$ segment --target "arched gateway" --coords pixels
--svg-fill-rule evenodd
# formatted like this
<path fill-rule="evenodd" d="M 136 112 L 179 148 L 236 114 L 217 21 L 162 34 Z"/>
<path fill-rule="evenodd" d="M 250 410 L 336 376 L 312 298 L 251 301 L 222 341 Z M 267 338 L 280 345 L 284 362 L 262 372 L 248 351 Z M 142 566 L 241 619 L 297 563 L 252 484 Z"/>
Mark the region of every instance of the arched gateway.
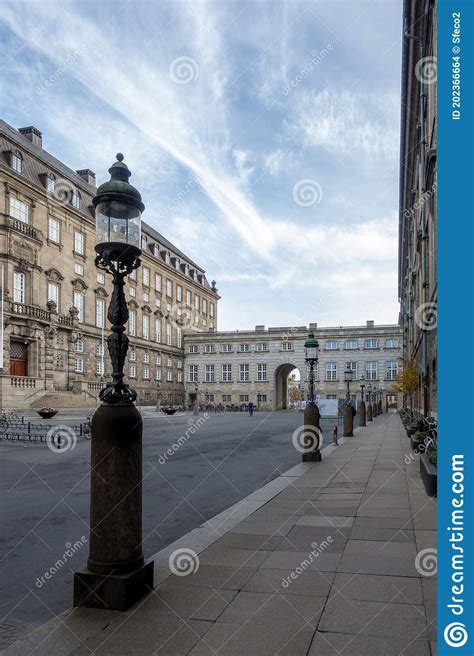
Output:
<path fill-rule="evenodd" d="M 274 385 L 275 385 L 274 408 L 276 410 L 283 410 L 288 409 L 288 378 L 293 371 L 298 369 L 297 365 L 290 363 L 284 363 L 275 368 L 275 380 Z"/>

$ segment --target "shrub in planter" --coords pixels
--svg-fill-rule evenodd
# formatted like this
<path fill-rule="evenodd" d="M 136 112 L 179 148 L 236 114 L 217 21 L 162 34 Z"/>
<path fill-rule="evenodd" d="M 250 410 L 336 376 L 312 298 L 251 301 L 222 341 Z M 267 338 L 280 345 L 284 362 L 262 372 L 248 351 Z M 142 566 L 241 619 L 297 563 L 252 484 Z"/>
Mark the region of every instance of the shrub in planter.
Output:
<path fill-rule="evenodd" d="M 437 451 L 436 447 L 430 447 L 425 454 L 422 454 L 420 458 L 420 472 L 422 480 L 424 484 L 427 495 L 431 497 L 437 495 Z"/>
<path fill-rule="evenodd" d="M 416 423 L 411 423 L 406 426 L 406 429 L 408 437 L 412 436 L 414 434 L 419 431 L 418 427 Z"/>
<path fill-rule="evenodd" d="M 412 449 L 417 452 L 423 453 L 426 449 L 425 444 L 428 437 L 427 433 L 425 432 L 416 431 L 415 433 L 411 435 L 411 441 Z"/>
<path fill-rule="evenodd" d="M 40 409 L 36 412 L 44 419 L 49 419 L 53 417 L 57 414 L 58 410 L 52 407 L 44 407 Z"/>

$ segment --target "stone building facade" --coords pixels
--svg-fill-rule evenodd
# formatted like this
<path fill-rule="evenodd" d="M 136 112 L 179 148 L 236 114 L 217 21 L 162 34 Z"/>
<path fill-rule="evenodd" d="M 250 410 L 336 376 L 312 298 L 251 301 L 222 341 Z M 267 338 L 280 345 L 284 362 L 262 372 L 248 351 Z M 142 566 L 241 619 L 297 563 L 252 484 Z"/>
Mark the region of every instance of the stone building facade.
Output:
<path fill-rule="evenodd" d="M 437 87 L 436 78 L 437 38 L 436 2 L 423 0 L 404 0 L 404 13 L 400 171 L 399 261 L 399 295 L 401 306 L 400 322 L 403 330 L 403 357 L 416 362 L 419 376 L 418 390 L 415 395 L 414 406 L 424 415 L 436 415 L 437 391 L 437 209 L 436 159 L 437 155 L 436 104 Z"/>
<path fill-rule="evenodd" d="M 33 127 L 17 130 L 0 120 L 0 286 L 3 278 L 3 350 L 0 354 L 0 407 L 24 408 L 50 402 L 75 405 L 93 403 L 110 375 L 110 364 L 104 339 L 108 333 L 107 309 L 111 292 L 110 278 L 95 268 L 95 222 L 92 200 L 96 190 L 95 175 L 89 168 L 74 172 L 43 149 L 41 132 Z M 125 372 L 129 382 L 136 388 L 140 403 L 154 403 L 159 396 L 163 402 L 183 403 L 184 398 L 184 364 L 183 329 L 211 332 L 216 329 L 219 294 L 214 284 L 209 284 L 204 270 L 151 227 L 142 223 L 142 265 L 127 282 L 126 292 L 130 313 L 128 328 L 130 347 Z"/>
<path fill-rule="evenodd" d="M 307 390 L 307 369 L 304 346 L 309 330 L 313 330 L 319 343 L 319 359 L 315 377 L 317 394 L 324 398 L 342 399 L 347 394 L 344 373 L 348 362 L 354 373 L 354 381 L 351 385 L 352 398 L 360 398 L 360 376 L 365 375 L 366 383 L 383 389 L 385 403 L 392 404 L 397 403 L 397 395 L 392 388 L 398 369 L 401 352 L 401 331 L 398 325 L 374 325 L 374 321 L 367 321 L 365 326 L 318 327 L 316 323 L 308 326 L 266 328 L 262 325 L 256 326 L 255 330 L 199 333 L 187 331 L 184 336 L 186 376 L 186 398 L 189 405 L 197 399 L 200 404 L 209 403 L 237 406 L 251 402 L 263 410 L 285 409 L 287 405 L 287 379 L 293 370 L 298 369 L 303 387 Z"/>

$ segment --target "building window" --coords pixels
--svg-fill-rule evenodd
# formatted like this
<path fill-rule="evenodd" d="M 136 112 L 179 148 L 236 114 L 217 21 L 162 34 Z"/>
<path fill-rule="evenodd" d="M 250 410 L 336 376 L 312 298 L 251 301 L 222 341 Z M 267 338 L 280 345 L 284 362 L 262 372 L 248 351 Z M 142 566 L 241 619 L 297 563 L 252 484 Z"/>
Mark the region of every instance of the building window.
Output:
<path fill-rule="evenodd" d="M 149 338 L 149 331 L 150 319 L 148 315 L 143 315 L 142 320 L 142 338 L 148 340 Z"/>
<path fill-rule="evenodd" d="M 103 328 L 105 327 L 105 301 L 102 299 L 96 299 L 96 327 Z"/>
<path fill-rule="evenodd" d="M 181 358 L 176 358 L 176 365 L 178 369 L 182 369 L 182 362 Z"/>
<path fill-rule="evenodd" d="M 167 358 L 167 367 L 172 367 L 173 363 L 172 358 L 173 357 L 169 356 Z"/>
<path fill-rule="evenodd" d="M 79 357 L 74 359 L 74 368 L 76 373 L 83 373 L 84 371 L 84 362 L 82 357 Z"/>
<path fill-rule="evenodd" d="M 245 403 L 247 403 L 249 400 L 249 395 L 245 394 L 241 394 L 239 397 L 240 402 Z"/>
<path fill-rule="evenodd" d="M 73 303 L 74 307 L 78 310 L 78 320 L 80 323 L 84 323 L 84 294 L 79 291 L 74 291 L 73 298 Z"/>
<path fill-rule="evenodd" d="M 143 363 L 148 364 L 150 361 L 150 356 L 148 351 L 145 351 L 143 355 Z"/>
<path fill-rule="evenodd" d="M 181 328 L 176 328 L 176 344 L 177 348 L 182 348 L 182 332 Z"/>
<path fill-rule="evenodd" d="M 132 286 L 132 287 L 129 288 L 129 293 L 130 297 L 135 298 L 136 296 L 136 288 Z"/>
<path fill-rule="evenodd" d="M 149 286 L 150 276 L 150 269 L 147 267 L 143 267 L 142 270 L 142 284 L 147 287 Z"/>
<path fill-rule="evenodd" d="M 155 319 L 155 342 L 159 343 L 160 341 L 161 343 L 161 319 Z"/>
<path fill-rule="evenodd" d="M 191 292 L 188 290 L 186 290 L 186 305 L 189 307 L 191 307 Z"/>
<path fill-rule="evenodd" d="M 257 402 L 260 403 L 264 402 L 263 403 L 267 402 L 267 396 L 266 394 L 258 393 L 257 396 Z"/>
<path fill-rule="evenodd" d="M 25 273 L 16 271 L 13 274 L 13 302 L 25 304 Z"/>
<path fill-rule="evenodd" d="M 398 348 L 398 340 L 396 339 L 387 339 L 385 342 L 385 347 L 388 348 Z"/>
<path fill-rule="evenodd" d="M 85 251 L 85 236 L 83 232 L 76 230 L 74 230 L 74 252 L 81 255 L 84 255 Z"/>
<path fill-rule="evenodd" d="M 231 395 L 229 394 L 223 394 L 222 397 L 222 402 L 231 402 Z"/>
<path fill-rule="evenodd" d="M 337 363 L 331 362 L 327 363 L 326 364 L 326 380 L 330 381 L 334 381 L 337 380 Z"/>
<path fill-rule="evenodd" d="M 166 344 L 170 346 L 171 346 L 172 342 L 172 328 L 171 324 L 167 323 L 166 328 Z"/>
<path fill-rule="evenodd" d="M 52 217 L 48 217 L 48 238 L 49 240 L 59 244 L 60 242 L 60 222 L 56 219 Z"/>
<path fill-rule="evenodd" d="M 267 350 L 267 344 L 265 343 L 257 343 L 256 346 L 256 351 L 262 352 Z"/>
<path fill-rule="evenodd" d="M 222 352 L 232 352 L 232 345 L 230 344 L 223 344 L 222 347 Z"/>
<path fill-rule="evenodd" d="M 80 209 L 81 201 L 81 196 L 78 190 L 74 190 L 72 194 L 71 203 L 74 208 L 79 209 Z"/>
<path fill-rule="evenodd" d="M 367 362 L 366 365 L 366 379 L 369 380 L 376 380 L 377 378 L 377 362 Z"/>
<path fill-rule="evenodd" d="M 136 365 L 133 364 L 129 366 L 129 378 L 136 378 Z"/>
<path fill-rule="evenodd" d="M 129 313 L 128 327 L 128 331 L 130 336 L 136 336 L 136 321 L 137 317 L 136 312 L 135 310 L 130 310 Z"/>
<path fill-rule="evenodd" d="M 162 279 L 160 274 L 155 274 L 155 291 L 161 293 L 162 285 Z"/>
<path fill-rule="evenodd" d="M 206 299 L 202 299 L 202 312 L 205 314 L 207 314 L 207 301 Z"/>
<path fill-rule="evenodd" d="M 21 221 L 25 223 L 29 223 L 29 206 L 25 203 L 21 201 L 14 197 L 10 197 L 10 216 Z"/>
<path fill-rule="evenodd" d="M 188 374 L 188 378 L 189 382 L 198 382 L 198 365 L 189 365 Z"/>
<path fill-rule="evenodd" d="M 260 383 L 267 380 L 267 365 L 265 364 L 257 364 L 257 379 Z"/>
<path fill-rule="evenodd" d="M 242 382 L 246 382 L 250 380 L 249 371 L 249 364 L 241 364 L 240 367 L 240 381 Z"/>
<path fill-rule="evenodd" d="M 353 373 L 353 380 L 356 380 L 357 376 L 357 362 L 347 362 L 347 368 L 351 370 Z"/>
<path fill-rule="evenodd" d="M 291 351 L 293 350 L 293 346 L 292 342 L 282 342 L 281 347 L 283 351 Z"/>
<path fill-rule="evenodd" d="M 157 298 L 155 300 L 155 306 L 159 308 L 161 307 L 161 299 Z"/>
<path fill-rule="evenodd" d="M 177 300 L 178 302 L 182 302 L 183 294 L 183 290 L 182 286 L 178 285 L 176 285 L 176 294 Z"/>
<path fill-rule="evenodd" d="M 99 284 L 105 284 L 105 274 L 101 273 L 97 273 L 96 279 Z"/>
<path fill-rule="evenodd" d="M 74 270 L 75 274 L 83 276 L 84 274 L 84 267 L 83 265 L 79 263 L 75 263 L 74 266 Z"/>
<path fill-rule="evenodd" d="M 212 303 L 209 304 L 210 310 L 210 316 L 213 317 L 214 317 L 214 304 Z"/>
<path fill-rule="evenodd" d="M 213 403 L 214 401 L 214 394 L 210 393 L 206 393 L 205 396 L 205 402 L 208 403 Z"/>
<path fill-rule="evenodd" d="M 248 343 L 244 343 L 239 345 L 239 351 L 242 352 L 249 352 L 250 348 L 249 344 Z"/>
<path fill-rule="evenodd" d="M 104 375 L 104 363 L 102 360 L 98 360 L 96 363 L 96 374 L 101 375 L 101 376 Z"/>
<path fill-rule="evenodd" d="M 196 345 L 190 345 L 189 348 L 189 353 L 198 353 L 198 346 Z"/>
<path fill-rule="evenodd" d="M 137 270 L 135 269 L 131 271 L 129 275 L 129 279 L 132 280 L 136 281 L 137 279 Z"/>
<path fill-rule="evenodd" d="M 195 310 L 198 311 L 199 311 L 200 307 L 200 298 L 196 293 L 194 300 Z"/>
<path fill-rule="evenodd" d="M 51 193 L 54 194 L 56 181 L 54 175 L 50 174 L 49 173 L 46 177 L 46 190 Z"/>
<path fill-rule="evenodd" d="M 12 153 L 11 160 L 11 166 L 13 170 L 19 173 L 22 173 L 23 160 L 22 156 L 20 152 L 16 150 Z"/>
<path fill-rule="evenodd" d="M 386 365 L 386 379 L 389 380 L 395 380 L 397 376 L 398 372 L 398 365 L 397 361 L 389 361 Z"/>
<path fill-rule="evenodd" d="M 145 250 L 147 249 L 148 241 L 146 235 L 142 235 L 141 240 L 141 250 Z"/>
<path fill-rule="evenodd" d="M 204 352 L 207 353 L 215 353 L 215 345 L 213 344 L 205 344 L 204 348 Z"/>
<path fill-rule="evenodd" d="M 162 379 L 162 372 L 160 368 L 157 368 L 155 374 L 155 378 L 157 381 L 161 381 Z"/>
<path fill-rule="evenodd" d="M 337 350 L 338 347 L 337 342 L 338 341 L 330 340 L 325 342 L 325 350 Z"/>
<path fill-rule="evenodd" d="M 171 281 L 167 279 L 166 282 L 166 296 L 171 298 L 172 296 L 172 283 Z"/>
<path fill-rule="evenodd" d="M 358 347 L 358 341 L 356 340 L 346 340 L 344 344 L 344 348 L 347 349 L 357 349 Z"/>
<path fill-rule="evenodd" d="M 373 349 L 378 348 L 378 340 L 376 339 L 367 339 L 365 342 L 365 348 L 368 349 Z"/>
<path fill-rule="evenodd" d="M 167 370 L 167 373 L 166 378 L 168 382 L 172 382 L 173 378 L 173 374 L 172 370 Z"/>
<path fill-rule="evenodd" d="M 178 383 L 182 383 L 183 381 L 183 376 L 182 372 L 177 372 L 177 381 Z"/>
<path fill-rule="evenodd" d="M 59 309 L 59 296 L 60 288 L 58 283 L 50 282 L 48 280 L 47 293 L 48 296 L 47 300 L 50 301 L 54 301 L 56 304 L 56 308 Z"/>
<path fill-rule="evenodd" d="M 149 294 L 148 292 L 144 292 L 143 295 L 143 301 L 146 303 L 150 302 L 149 301 Z"/>
<path fill-rule="evenodd" d="M 76 340 L 74 344 L 74 350 L 78 353 L 83 353 L 84 351 L 84 341 L 80 339 L 78 340 Z"/>
<path fill-rule="evenodd" d="M 232 380 L 232 365 L 230 364 L 223 364 L 222 367 L 222 381 L 225 382 L 231 382 Z"/>
<path fill-rule="evenodd" d="M 100 357 L 104 355 L 104 345 L 102 341 L 99 341 L 96 348 L 96 356 Z"/>
<path fill-rule="evenodd" d="M 130 361 L 135 362 L 137 358 L 135 350 L 131 350 L 129 353 L 129 357 L 128 355 Z"/>
<path fill-rule="evenodd" d="M 155 360 L 155 364 L 157 365 L 161 365 L 162 361 L 161 354 L 156 354 Z"/>
<path fill-rule="evenodd" d="M 215 369 L 214 365 L 206 365 L 205 368 L 205 382 L 215 382 Z"/>
<path fill-rule="evenodd" d="M 144 366 L 142 375 L 143 379 L 148 380 L 150 378 L 149 371 L 149 367 L 145 367 Z"/>

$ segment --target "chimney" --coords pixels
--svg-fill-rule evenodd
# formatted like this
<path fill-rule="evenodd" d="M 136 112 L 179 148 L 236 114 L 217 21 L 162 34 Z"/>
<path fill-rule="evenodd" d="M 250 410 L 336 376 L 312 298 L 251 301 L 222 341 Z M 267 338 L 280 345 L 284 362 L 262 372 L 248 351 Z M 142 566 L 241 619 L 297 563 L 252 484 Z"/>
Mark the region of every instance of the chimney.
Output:
<path fill-rule="evenodd" d="M 35 146 L 42 149 L 42 133 L 36 128 L 32 126 L 28 126 L 30 127 L 18 128 L 19 133 L 26 137 Z"/>
<path fill-rule="evenodd" d="M 265 325 L 256 325 L 255 328 L 255 332 L 264 332 L 265 330 Z"/>
<path fill-rule="evenodd" d="M 367 328 L 373 328 L 374 326 L 374 320 L 367 320 L 366 325 L 367 323 Z"/>
<path fill-rule="evenodd" d="M 96 187 L 96 175 L 92 170 L 88 169 L 83 169 L 81 170 L 77 170 L 76 173 L 88 184 L 94 187 Z"/>
<path fill-rule="evenodd" d="M 310 323 L 309 326 L 309 331 L 313 331 L 313 332 L 317 330 L 318 323 Z"/>

